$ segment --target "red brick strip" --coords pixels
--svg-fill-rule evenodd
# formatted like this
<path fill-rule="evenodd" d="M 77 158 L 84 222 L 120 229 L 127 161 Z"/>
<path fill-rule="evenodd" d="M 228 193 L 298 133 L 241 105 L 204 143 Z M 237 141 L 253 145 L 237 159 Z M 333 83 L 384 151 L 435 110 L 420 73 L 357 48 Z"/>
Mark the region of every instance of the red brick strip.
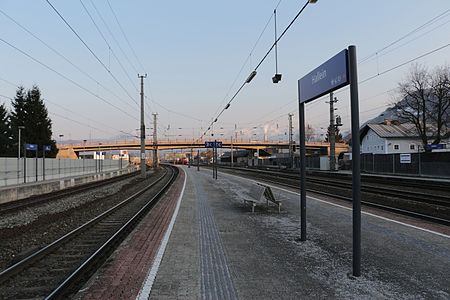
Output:
<path fill-rule="evenodd" d="M 149 270 L 150 269 L 173 214 L 179 197 L 183 187 L 185 173 L 182 170 L 174 184 L 167 193 L 142 221 L 124 242 L 115 252 L 112 257 L 112 261 L 108 261 L 105 265 L 98 273 L 93 281 L 86 290 L 83 291 L 81 299 L 134 299 L 138 294 Z"/>

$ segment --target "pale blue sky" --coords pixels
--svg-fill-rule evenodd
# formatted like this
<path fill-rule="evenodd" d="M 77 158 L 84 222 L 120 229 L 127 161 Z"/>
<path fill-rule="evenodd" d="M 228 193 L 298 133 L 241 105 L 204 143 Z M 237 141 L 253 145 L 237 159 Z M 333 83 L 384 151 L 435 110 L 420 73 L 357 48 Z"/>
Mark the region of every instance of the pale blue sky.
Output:
<path fill-rule="evenodd" d="M 50 1 L 66 19 L 125 88 L 127 93 L 120 87 L 56 14 L 46 1 L 2 0 L 0 10 L 31 31 L 97 81 L 97 83 L 65 61 L 0 13 L 0 38 L 24 51 L 122 110 L 114 108 L 0 41 L 0 102 L 11 103 L 5 96 L 14 97 L 16 84 L 22 84 L 27 88 L 36 83 L 41 89 L 53 121 L 54 137 L 60 134 L 73 139 L 106 138 L 119 135 L 121 130 L 135 135 L 135 129 L 139 127 L 138 92 L 139 83 L 136 72 L 149 74 L 145 82 L 148 106 L 146 106 L 147 128 L 152 126 L 149 116 L 154 112 L 158 112 L 160 137 L 179 135 L 189 138 L 197 137 L 234 93 L 273 43 L 274 35 L 273 19 L 249 58 L 250 52 L 279 1 L 127 1 L 109 0 L 127 37 L 138 57 L 138 61 L 123 37 L 106 0 Z M 372 57 L 373 59 L 359 65 L 359 79 L 363 80 L 430 51 L 450 43 L 450 2 L 446 0 L 415 1 L 409 0 L 381 1 L 333 1 L 319 0 L 315 5 L 310 4 L 280 42 L 278 49 L 279 71 L 283 76 L 281 83 L 273 84 L 271 78 L 275 72 L 274 55 L 270 54 L 253 81 L 243 89 L 215 126 L 215 131 L 229 137 L 234 130 L 234 125 L 247 136 L 263 133 L 265 127 L 268 135 L 287 132 L 288 113 L 292 112 L 297 126 L 297 80 L 348 45 L 355 44 L 359 61 L 371 55 L 442 13 L 447 12 L 437 21 Z M 383 111 L 396 95 L 392 90 L 408 71 L 409 64 L 360 85 L 360 101 L 361 123 Z M 326 127 L 329 119 L 326 97 L 307 105 L 307 121 L 320 132 L 320 127 Z M 303 5 L 304 1 L 282 0 L 278 8 L 278 34 L 284 29 Z M 416 61 L 431 68 L 449 63 L 450 46 Z M 345 131 L 349 126 L 348 92 L 344 90 L 336 95 L 339 99 L 337 113 L 342 116 Z M 86 6 L 112 48 L 111 52 L 84 10 L 82 3 Z M 127 57 L 123 54 L 91 4 L 94 3 Z M 127 72 L 128 77 L 114 58 L 114 53 Z"/>

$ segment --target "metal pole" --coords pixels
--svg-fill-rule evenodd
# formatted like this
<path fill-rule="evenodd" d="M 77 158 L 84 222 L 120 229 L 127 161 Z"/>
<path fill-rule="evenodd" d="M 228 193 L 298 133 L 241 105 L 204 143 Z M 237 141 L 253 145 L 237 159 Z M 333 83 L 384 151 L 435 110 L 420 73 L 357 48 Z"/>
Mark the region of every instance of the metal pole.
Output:
<path fill-rule="evenodd" d="M 26 183 L 26 152 L 25 143 L 24 146 L 24 152 L 23 150 L 24 154 L 24 181 L 22 182 Z"/>
<path fill-rule="evenodd" d="M 234 165 L 234 161 L 233 150 L 233 138 L 231 135 L 231 166 L 233 169 Z"/>
<path fill-rule="evenodd" d="M 158 160 L 157 147 L 158 149 L 157 142 L 157 113 L 153 113 L 154 118 L 153 123 L 153 164 L 154 168 L 158 168 Z"/>
<path fill-rule="evenodd" d="M 20 176 L 20 166 L 21 148 L 21 129 L 24 127 L 22 126 L 18 126 L 18 152 L 17 169 L 17 184 L 19 184 Z"/>
<path fill-rule="evenodd" d="M 200 152 L 198 149 L 197 158 L 197 171 L 201 170 L 200 169 L 199 167 L 200 163 Z"/>
<path fill-rule="evenodd" d="M 42 170 L 43 177 L 43 181 L 45 181 L 45 145 L 42 147 L 44 147 L 43 150 L 43 165 L 42 163 L 43 167 L 43 172 Z"/>
<path fill-rule="evenodd" d="M 37 183 L 38 179 L 38 148 L 36 148 L 35 165 L 35 180 Z"/>
<path fill-rule="evenodd" d="M 146 75 L 137 76 L 141 79 L 141 90 L 140 94 L 141 98 L 141 105 L 140 114 L 141 112 L 140 120 L 141 126 L 140 131 L 141 135 L 140 156 L 141 177 L 144 178 L 146 177 L 146 173 L 145 154 L 145 133 L 144 112 L 144 79 L 148 75 L 144 74 Z"/>
<path fill-rule="evenodd" d="M 293 137 L 292 139 L 293 134 L 293 130 L 292 120 L 293 114 L 288 114 L 289 122 L 289 128 L 288 133 L 289 131 L 289 153 L 290 167 L 292 168 L 294 167 L 293 160 Z"/>
<path fill-rule="evenodd" d="M 300 138 L 300 206 L 301 228 L 301 241 L 306 241 L 306 183 L 305 185 L 306 179 L 306 173 L 305 158 L 306 154 L 305 147 L 305 104 L 300 102 L 299 109 L 299 116 Z"/>
<path fill-rule="evenodd" d="M 330 150 L 330 170 L 333 171 L 335 170 L 335 137 L 334 108 L 334 102 L 338 101 L 333 99 L 333 92 L 331 92 L 330 95 L 330 102 L 329 100 L 330 108 L 330 132 L 329 136 Z"/>
<path fill-rule="evenodd" d="M 361 210 L 360 187 L 361 183 L 360 172 L 360 156 L 359 117 L 358 81 L 357 74 L 357 70 L 356 47 L 353 45 L 349 47 L 349 71 L 350 85 L 351 107 L 351 117 L 352 139 L 352 181 L 353 215 L 353 276 L 361 276 Z"/>

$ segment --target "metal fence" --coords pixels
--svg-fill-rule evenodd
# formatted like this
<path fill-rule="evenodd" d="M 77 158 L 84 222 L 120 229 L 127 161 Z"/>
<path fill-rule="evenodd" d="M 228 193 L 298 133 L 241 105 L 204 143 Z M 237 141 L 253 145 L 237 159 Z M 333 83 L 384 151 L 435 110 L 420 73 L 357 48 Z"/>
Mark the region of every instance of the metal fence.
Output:
<path fill-rule="evenodd" d="M 429 153 L 425 152 L 420 153 L 402 154 L 361 154 L 361 171 L 371 173 L 395 174 L 402 175 L 429 176 L 438 177 L 450 177 L 450 152 L 433 152 Z"/>
<path fill-rule="evenodd" d="M 0 157 L 0 186 L 19 184 L 26 182 L 32 182 L 69 177 L 117 170 L 128 167 L 128 161 L 124 160 L 115 160 L 107 159 L 103 160 L 85 159 L 79 159 L 75 160 L 69 159 L 58 159 L 46 158 L 44 163 L 44 158 L 32 158 L 22 159 Z"/>

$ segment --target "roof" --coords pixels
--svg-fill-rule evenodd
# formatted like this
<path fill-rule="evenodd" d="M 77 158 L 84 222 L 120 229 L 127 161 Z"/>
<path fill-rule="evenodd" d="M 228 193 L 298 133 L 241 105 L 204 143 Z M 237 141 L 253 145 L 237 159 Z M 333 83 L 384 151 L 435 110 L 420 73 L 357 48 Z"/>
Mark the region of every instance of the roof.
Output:
<path fill-rule="evenodd" d="M 405 123 L 396 125 L 392 124 L 386 125 L 388 124 L 368 124 L 361 129 L 360 134 L 361 141 L 367 133 L 369 129 L 372 129 L 379 137 L 384 138 L 420 138 L 414 125 L 410 123 Z"/>

